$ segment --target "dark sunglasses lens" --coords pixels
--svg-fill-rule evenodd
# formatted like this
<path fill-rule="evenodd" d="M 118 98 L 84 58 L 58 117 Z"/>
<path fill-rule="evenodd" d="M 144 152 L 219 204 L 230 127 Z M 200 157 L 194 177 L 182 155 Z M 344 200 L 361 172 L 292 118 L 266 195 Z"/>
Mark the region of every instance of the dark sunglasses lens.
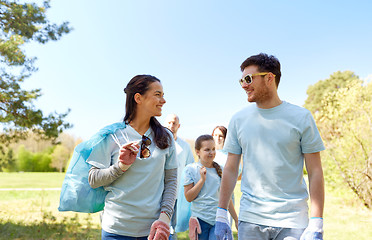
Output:
<path fill-rule="evenodd" d="M 240 79 L 239 81 L 240 85 L 243 85 L 243 79 Z"/>
<path fill-rule="evenodd" d="M 147 158 L 150 157 L 150 150 L 147 148 L 145 147 L 141 149 L 141 156 L 139 157 L 143 158 Z"/>
<path fill-rule="evenodd" d="M 147 148 L 150 144 L 151 146 L 151 139 L 146 136 L 143 135 L 142 137 L 141 150 L 140 157 L 142 158 L 146 158 L 150 157 L 151 153 L 149 149 Z"/>
<path fill-rule="evenodd" d="M 249 84 L 253 81 L 252 80 L 250 75 L 248 75 L 244 77 L 245 82 L 248 84 Z"/>
<path fill-rule="evenodd" d="M 145 136 L 143 136 L 142 141 L 142 142 L 145 146 L 149 146 L 151 143 L 151 139 Z"/>

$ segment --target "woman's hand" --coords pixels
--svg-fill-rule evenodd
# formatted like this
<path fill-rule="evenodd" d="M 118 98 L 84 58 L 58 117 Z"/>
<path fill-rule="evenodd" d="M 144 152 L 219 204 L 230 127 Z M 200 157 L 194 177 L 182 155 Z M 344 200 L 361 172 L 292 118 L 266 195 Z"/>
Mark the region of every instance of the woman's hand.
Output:
<path fill-rule="evenodd" d="M 200 172 L 201 178 L 204 182 L 206 179 L 206 175 L 207 171 L 205 167 L 203 165 L 200 169 Z"/>
<path fill-rule="evenodd" d="M 138 155 L 139 149 L 140 147 L 138 142 L 130 142 L 121 146 L 119 153 L 118 161 L 120 162 L 119 165 L 122 170 L 125 171 L 133 164 L 136 159 L 137 153 Z"/>
<path fill-rule="evenodd" d="M 170 228 L 169 226 L 170 222 L 170 218 L 163 212 L 161 212 L 161 213 L 158 220 L 155 221 L 151 226 L 150 233 L 148 237 L 148 240 L 168 240 L 168 239 L 170 235 Z"/>

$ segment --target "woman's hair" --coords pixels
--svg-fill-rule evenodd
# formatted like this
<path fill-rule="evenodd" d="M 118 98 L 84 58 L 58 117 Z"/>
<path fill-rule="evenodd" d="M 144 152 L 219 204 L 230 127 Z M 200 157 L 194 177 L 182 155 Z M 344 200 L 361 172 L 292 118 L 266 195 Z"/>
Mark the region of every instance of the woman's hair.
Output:
<path fill-rule="evenodd" d="M 195 142 L 195 149 L 199 151 L 200 151 L 203 142 L 211 140 L 214 141 L 213 137 L 211 135 L 205 134 L 207 135 L 202 135 L 197 138 Z M 222 170 L 218 163 L 217 164 L 214 160 L 213 162 L 213 167 L 215 168 L 217 173 L 220 178 L 222 177 Z"/>
<path fill-rule="evenodd" d="M 131 79 L 127 85 L 124 89 L 124 91 L 126 94 L 126 113 L 123 121 L 129 124 L 133 120 L 136 115 L 137 105 L 136 101 L 133 99 L 136 93 L 143 95 L 149 90 L 151 83 L 156 82 L 160 82 L 160 80 L 153 76 L 149 75 L 137 75 Z M 170 145 L 172 138 L 171 134 L 167 132 L 167 131 L 158 121 L 155 117 L 150 117 L 150 126 L 154 133 L 154 140 L 156 145 L 161 149 L 165 149 Z"/>
<path fill-rule="evenodd" d="M 222 132 L 224 140 L 225 139 L 226 139 L 227 132 L 227 128 L 223 126 L 217 126 L 213 129 L 212 134 L 213 135 L 216 129 L 218 129 Z"/>

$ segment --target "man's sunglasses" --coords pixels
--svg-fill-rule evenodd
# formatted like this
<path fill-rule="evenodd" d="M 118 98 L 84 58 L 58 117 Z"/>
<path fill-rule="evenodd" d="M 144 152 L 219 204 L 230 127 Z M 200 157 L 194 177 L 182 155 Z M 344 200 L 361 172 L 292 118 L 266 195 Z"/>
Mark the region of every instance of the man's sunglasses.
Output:
<path fill-rule="evenodd" d="M 252 77 L 255 76 L 263 76 L 268 74 L 271 72 L 261 72 L 263 73 L 248 74 L 244 77 L 241 79 L 239 79 L 239 82 L 242 87 L 244 83 L 244 82 L 248 84 L 248 85 L 252 83 Z M 275 77 L 275 74 L 272 75 Z"/>
<path fill-rule="evenodd" d="M 148 147 L 152 143 L 150 138 L 146 137 L 148 136 L 143 135 L 142 137 L 140 153 L 140 158 L 147 158 L 151 156 L 151 153 Z"/>

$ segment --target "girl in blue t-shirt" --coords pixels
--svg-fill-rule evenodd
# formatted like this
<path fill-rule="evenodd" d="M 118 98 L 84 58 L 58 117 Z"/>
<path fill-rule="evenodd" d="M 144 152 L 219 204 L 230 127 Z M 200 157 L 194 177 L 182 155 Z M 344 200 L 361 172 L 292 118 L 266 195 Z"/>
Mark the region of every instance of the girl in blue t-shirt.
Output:
<path fill-rule="evenodd" d="M 185 167 L 185 172 L 184 193 L 187 201 L 191 202 L 192 217 L 190 218 L 189 235 L 190 239 L 208 240 L 216 239 L 214 228 L 219 198 L 219 192 L 222 174 L 222 169 L 214 160 L 216 153 L 214 138 L 210 135 L 202 135 L 195 140 L 195 150 L 200 162 L 190 164 Z M 230 202 L 229 211 L 233 218 L 237 227 L 238 218 L 231 200 Z"/>

